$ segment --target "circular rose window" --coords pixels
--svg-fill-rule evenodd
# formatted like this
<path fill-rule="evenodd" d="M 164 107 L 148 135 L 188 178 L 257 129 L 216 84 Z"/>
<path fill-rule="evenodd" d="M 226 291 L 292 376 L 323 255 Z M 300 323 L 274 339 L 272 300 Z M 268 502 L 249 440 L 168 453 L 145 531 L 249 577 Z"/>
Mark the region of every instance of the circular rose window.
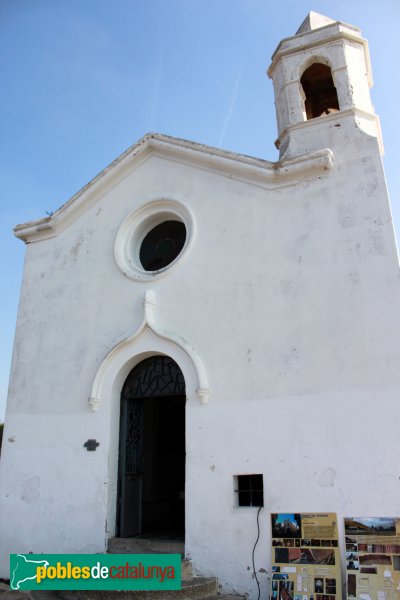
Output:
<path fill-rule="evenodd" d="M 150 231 L 145 237 L 142 242 L 139 255 L 141 264 L 146 271 L 155 271 L 165 267 L 175 260 L 182 250 L 186 239 L 186 228 L 183 222 L 171 220 L 159 224 Z"/>
<path fill-rule="evenodd" d="M 119 228 L 115 242 L 115 258 L 119 267 L 125 275 L 133 279 L 145 281 L 153 278 L 163 273 L 174 265 L 181 259 L 193 242 L 194 226 L 192 215 L 188 208 L 175 201 L 169 200 L 158 200 L 147 204 L 128 216 Z"/>

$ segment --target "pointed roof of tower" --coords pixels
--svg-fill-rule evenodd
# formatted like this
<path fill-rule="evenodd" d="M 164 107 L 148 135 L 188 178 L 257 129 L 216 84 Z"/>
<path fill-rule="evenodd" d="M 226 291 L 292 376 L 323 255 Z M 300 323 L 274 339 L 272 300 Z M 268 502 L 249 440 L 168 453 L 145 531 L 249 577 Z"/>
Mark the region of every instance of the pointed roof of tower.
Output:
<path fill-rule="evenodd" d="M 323 15 L 313 11 L 310 11 L 300 26 L 296 33 L 296 35 L 307 32 L 335 23 L 335 20 Z"/>
<path fill-rule="evenodd" d="M 367 67 L 370 87 L 372 86 L 372 80 L 367 41 L 362 37 L 360 28 L 341 21 L 336 20 L 312 11 L 310 11 L 295 34 L 281 40 L 272 56 L 272 62 L 267 72 L 270 78 L 277 63 L 282 56 L 286 55 L 306 49 L 312 46 L 316 46 L 327 43 L 334 40 L 343 38 L 363 44 L 366 52 Z"/>

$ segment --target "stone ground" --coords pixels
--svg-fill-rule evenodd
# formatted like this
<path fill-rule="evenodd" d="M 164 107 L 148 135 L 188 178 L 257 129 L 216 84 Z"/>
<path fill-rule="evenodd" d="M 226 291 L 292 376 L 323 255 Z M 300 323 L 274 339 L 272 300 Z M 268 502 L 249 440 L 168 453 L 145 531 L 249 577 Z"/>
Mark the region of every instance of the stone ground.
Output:
<path fill-rule="evenodd" d="M 9 586 L 0 582 L 0 600 L 78 600 L 78 597 L 67 592 L 47 591 L 20 591 L 10 590 Z M 208 600 L 240 600 L 245 597 L 232 596 L 228 594 L 223 596 L 218 596 L 208 597 Z"/>
<path fill-rule="evenodd" d="M 217 595 L 217 582 L 215 578 L 192 577 L 192 569 L 190 561 L 182 559 L 182 577 L 183 583 L 182 590 L 177 593 L 167 592 L 163 594 L 164 598 L 160 597 L 160 592 L 110 592 L 82 592 L 82 596 L 78 591 L 73 592 L 63 591 L 19 591 L 11 590 L 8 584 L 0 581 L 0 600 L 79 600 L 80 596 L 87 600 L 118 600 L 126 600 L 127 595 L 130 600 L 140 600 L 144 597 L 148 600 L 167 600 L 167 598 L 178 597 L 182 600 L 243 600 L 243 596 Z M 139 537 L 132 538 L 113 538 L 109 541 L 108 552 L 112 554 L 154 554 L 174 553 L 184 555 L 184 541 L 178 538 L 172 539 L 168 537 Z"/>
<path fill-rule="evenodd" d="M 62 600 L 62 597 L 55 591 L 21 591 L 11 590 L 7 584 L 0 583 L 0 600 Z"/>

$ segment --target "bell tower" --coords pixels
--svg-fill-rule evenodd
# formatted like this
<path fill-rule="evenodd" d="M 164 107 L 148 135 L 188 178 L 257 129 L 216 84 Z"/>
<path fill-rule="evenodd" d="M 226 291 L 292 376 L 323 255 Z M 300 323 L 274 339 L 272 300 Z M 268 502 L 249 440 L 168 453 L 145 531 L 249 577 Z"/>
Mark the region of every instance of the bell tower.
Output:
<path fill-rule="evenodd" d="M 298 30 L 295 36 L 283 39 L 279 44 L 272 57 L 272 62 L 268 70 L 268 76 L 273 80 L 278 130 L 278 137 L 276 144 L 280 152 L 280 157 L 296 156 L 325 147 L 333 147 L 340 143 L 348 143 L 348 136 L 354 135 L 354 130 L 361 131 L 377 139 L 382 153 L 380 125 L 372 104 L 369 90 L 373 84 L 368 45 L 359 28 L 334 20 L 314 12 L 310 12 Z M 341 128 L 341 136 L 337 133 Z"/>

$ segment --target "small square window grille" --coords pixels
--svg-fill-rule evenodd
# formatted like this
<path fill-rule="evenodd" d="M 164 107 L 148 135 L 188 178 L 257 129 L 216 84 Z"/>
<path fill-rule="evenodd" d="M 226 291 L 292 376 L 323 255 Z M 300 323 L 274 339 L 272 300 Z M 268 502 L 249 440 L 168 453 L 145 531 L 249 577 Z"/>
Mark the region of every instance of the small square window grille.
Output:
<path fill-rule="evenodd" d="M 247 506 L 260 507 L 264 506 L 263 487 L 263 474 L 253 474 L 251 475 L 240 475 L 234 476 L 235 494 L 236 506 Z"/>

